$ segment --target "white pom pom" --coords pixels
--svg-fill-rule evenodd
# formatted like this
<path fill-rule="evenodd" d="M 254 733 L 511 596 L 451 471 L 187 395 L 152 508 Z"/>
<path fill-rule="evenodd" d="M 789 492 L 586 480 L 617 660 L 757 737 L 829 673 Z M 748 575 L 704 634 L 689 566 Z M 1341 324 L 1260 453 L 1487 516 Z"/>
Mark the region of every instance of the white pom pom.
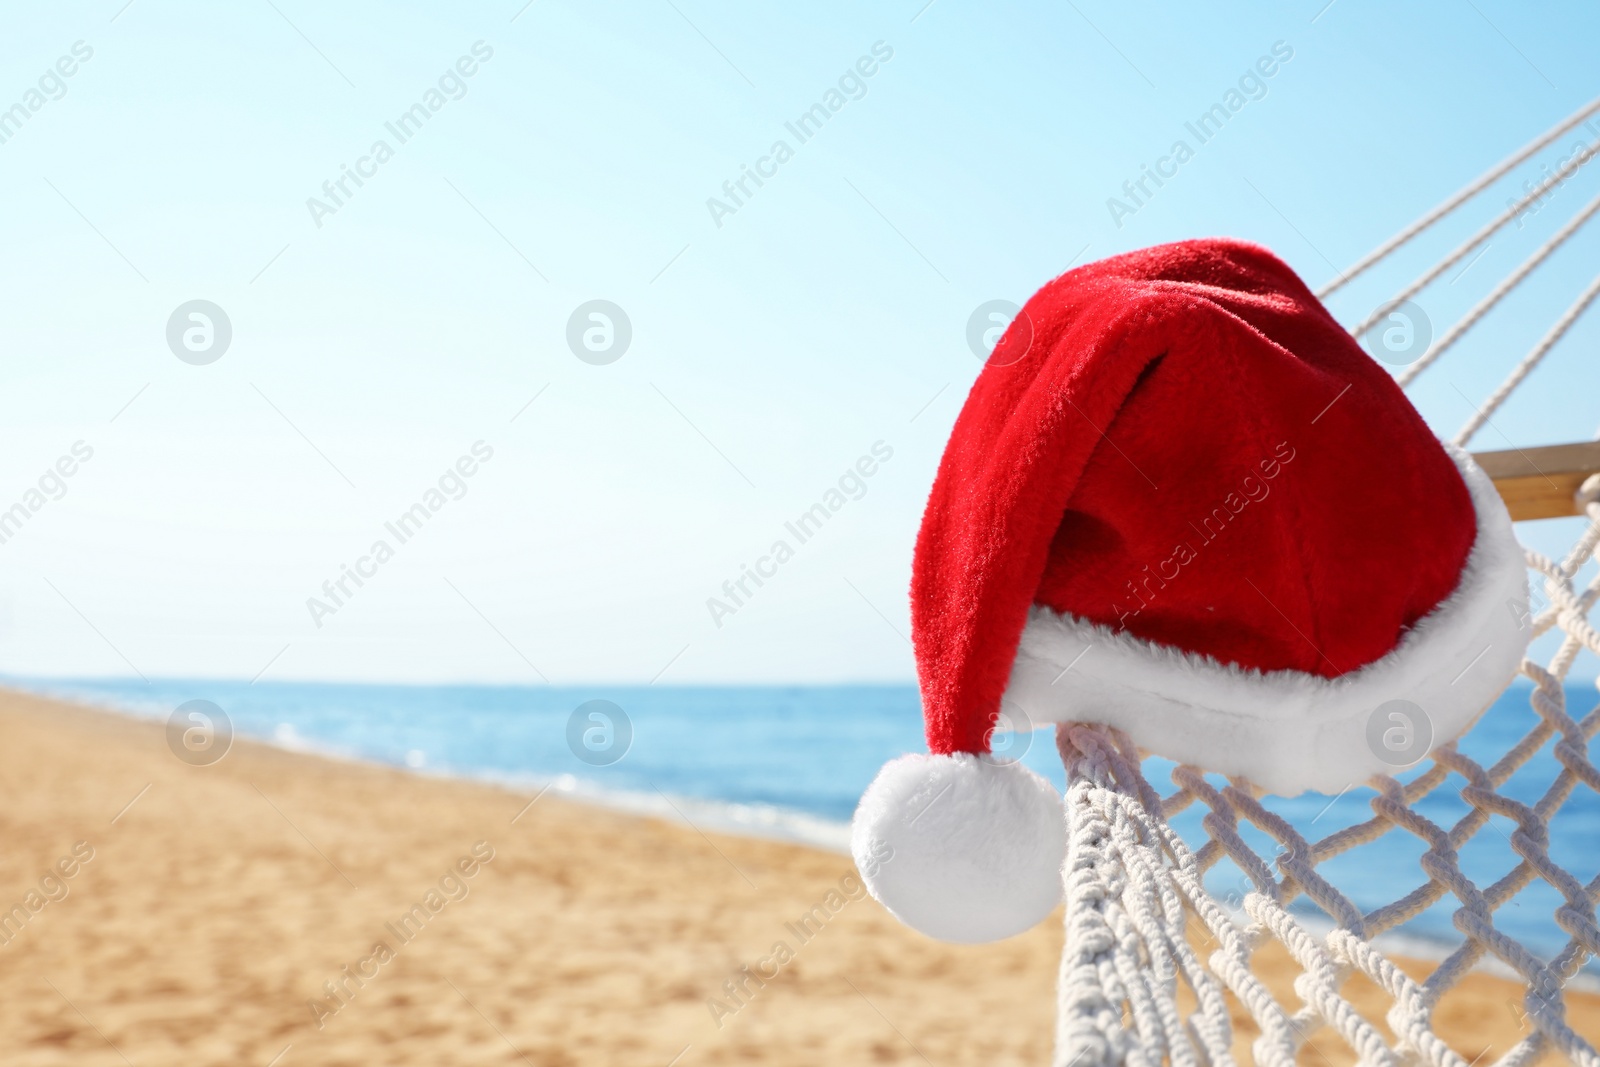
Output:
<path fill-rule="evenodd" d="M 949 942 L 974 943 L 993 941 L 1021 933 L 1044 919 L 1062 898 L 1062 870 L 1066 848 L 1065 816 L 1061 798 L 1049 781 L 1018 763 L 968 754 L 934 756 L 917 754 L 900 757 L 885 766 L 867 789 L 852 821 L 852 853 L 870 893 L 903 922 L 928 935 Z"/>

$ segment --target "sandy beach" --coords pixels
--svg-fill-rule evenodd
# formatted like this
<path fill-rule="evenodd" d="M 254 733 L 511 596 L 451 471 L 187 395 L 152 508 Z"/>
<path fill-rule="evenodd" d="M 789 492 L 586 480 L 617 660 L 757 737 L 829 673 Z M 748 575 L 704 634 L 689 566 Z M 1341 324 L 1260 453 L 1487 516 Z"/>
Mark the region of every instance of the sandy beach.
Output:
<path fill-rule="evenodd" d="M 0 694 L 1 908 L 21 907 L 0 935 L 0 1063 L 23 1065 L 595 1064 L 1034 1064 L 1048 1062 L 1061 929 L 1052 921 L 1003 944 L 962 948 L 933 943 L 902 927 L 860 892 L 847 858 L 792 845 L 700 832 L 693 828 L 465 782 L 441 780 L 240 742 L 215 766 L 188 766 L 171 755 L 160 726 L 5 691 Z M 1505 1051 L 1523 1031 L 1510 984 L 1475 974 L 1439 1008 L 1440 1031 L 1468 1060 Z M 1574 1022 L 1591 1040 L 1600 1035 L 1600 997 L 1568 995 Z M 1263 953 L 1260 967 L 1279 997 L 1292 1004 L 1292 971 L 1281 954 Z M 1304 1062 L 1353 1062 L 1340 1040 L 1314 1034 Z M 1362 1010 L 1381 1022 L 1383 997 L 1351 983 Z M 1241 1023 L 1237 1048 L 1243 1054 L 1254 1031 Z"/>

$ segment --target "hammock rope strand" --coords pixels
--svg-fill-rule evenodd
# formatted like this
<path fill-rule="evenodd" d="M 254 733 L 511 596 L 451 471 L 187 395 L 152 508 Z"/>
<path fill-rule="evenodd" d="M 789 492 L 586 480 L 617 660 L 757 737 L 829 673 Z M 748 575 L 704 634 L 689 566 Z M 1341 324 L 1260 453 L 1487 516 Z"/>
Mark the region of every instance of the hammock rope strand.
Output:
<path fill-rule="evenodd" d="M 1508 376 L 1457 434 L 1453 442 L 1459 446 L 1465 446 L 1522 382 L 1571 328 L 1600 295 L 1600 276 L 1597 276 L 1542 338 L 1516 366 Z M 1596 198 L 1595 206 L 1600 208 L 1600 198 Z"/>
<path fill-rule="evenodd" d="M 1342 273 L 1339 277 L 1322 288 L 1316 295 L 1324 299 L 1402 246 L 1564 134 L 1600 110 L 1600 98 L 1597 98 L 1487 172 Z"/>
<path fill-rule="evenodd" d="M 1492 221 L 1486 224 L 1449 254 L 1395 296 L 1381 305 L 1350 332 L 1358 339 L 1382 321 L 1398 306 L 1413 297 L 1519 215 L 1530 205 L 1566 179 L 1594 155 L 1592 148 L 1589 152 L 1577 154 L 1536 189 L 1509 207 Z"/>
<path fill-rule="evenodd" d="M 1403 388 L 1435 361 L 1524 280 L 1555 251 L 1568 241 L 1600 208 L 1600 195 L 1597 195 L 1572 219 L 1553 235 L 1431 346 L 1421 358 L 1397 375 L 1397 381 Z"/>

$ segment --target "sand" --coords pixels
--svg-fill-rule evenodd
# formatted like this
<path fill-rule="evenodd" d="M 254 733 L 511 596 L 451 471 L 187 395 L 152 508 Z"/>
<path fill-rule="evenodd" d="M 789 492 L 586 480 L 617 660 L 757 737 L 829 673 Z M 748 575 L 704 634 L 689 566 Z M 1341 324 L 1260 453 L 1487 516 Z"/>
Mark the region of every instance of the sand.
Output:
<path fill-rule="evenodd" d="M 791 845 L 701 832 L 691 827 L 506 791 L 239 743 L 217 765 L 190 767 L 170 754 L 161 726 L 18 694 L 0 693 L 1 909 L 21 902 L 27 918 L 0 951 L 0 1064 L 210 1065 L 709 1064 L 1048 1063 L 1061 929 L 1053 921 L 1008 942 L 976 948 L 940 945 L 905 929 L 869 899 L 852 899 L 853 869 L 847 858 Z M 1441 1030 L 1467 1059 L 1507 1049 L 1524 1031 L 1510 984 L 1476 974 L 1440 1008 Z M 1303 1055 L 1306 1063 L 1353 1061 L 1340 1040 L 1324 1030 Z M 1569 1011 L 1590 1039 L 1600 1027 L 1600 998 L 1570 994 Z M 1281 954 L 1264 953 L 1260 971 L 1287 1003 L 1293 971 Z M 745 966 L 776 976 L 738 1001 L 724 987 Z M 1381 1020 L 1382 996 L 1350 985 L 1365 1014 Z M 836 911 L 808 930 L 792 926 L 820 902 Z"/>

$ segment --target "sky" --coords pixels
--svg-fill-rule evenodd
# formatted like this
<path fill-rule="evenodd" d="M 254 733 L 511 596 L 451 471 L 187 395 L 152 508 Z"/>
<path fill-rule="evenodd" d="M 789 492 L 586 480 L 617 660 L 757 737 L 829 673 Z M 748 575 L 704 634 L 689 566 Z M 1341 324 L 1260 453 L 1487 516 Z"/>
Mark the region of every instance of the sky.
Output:
<path fill-rule="evenodd" d="M 1227 5 L 820 3 L 792 9 L 673 0 L 583 6 L 544 0 L 462 5 L 111 0 L 19 8 L 0 37 L 0 107 L 28 110 L 1 141 L 0 510 L 45 483 L 46 502 L 0 546 L 0 672 L 30 675 L 525 683 L 910 681 L 907 606 L 911 545 L 942 446 L 981 362 L 967 341 L 973 313 L 991 300 L 1018 303 L 1070 265 L 1171 239 L 1226 234 L 1266 243 L 1317 287 L 1480 173 L 1594 97 L 1595 11 L 1557 4 L 1531 20 L 1510 0 L 1404 5 L 1348 0 Z M 1592 278 L 1600 230 L 1581 233 L 1410 391 L 1435 431 L 1450 436 Z M 1594 320 L 1583 320 L 1472 444 L 1486 450 L 1590 439 L 1597 429 Z M 1341 322 L 1356 322 L 1599 128 L 1575 131 L 1329 302 Z M 1439 332 L 1600 190 L 1595 164 L 1417 299 Z M 707 607 L 843 477 L 849 502 L 732 613 Z M 1195 150 L 1132 211 L 1123 188 L 1187 137 Z M 1203 145 L 1184 128 L 1244 79 L 1245 104 Z M 1578 520 L 1522 526 L 1528 544 L 1559 554 Z M 433 491 L 442 505 L 402 542 L 387 528 Z M 830 100 L 839 107 L 802 139 L 788 125 Z"/>

